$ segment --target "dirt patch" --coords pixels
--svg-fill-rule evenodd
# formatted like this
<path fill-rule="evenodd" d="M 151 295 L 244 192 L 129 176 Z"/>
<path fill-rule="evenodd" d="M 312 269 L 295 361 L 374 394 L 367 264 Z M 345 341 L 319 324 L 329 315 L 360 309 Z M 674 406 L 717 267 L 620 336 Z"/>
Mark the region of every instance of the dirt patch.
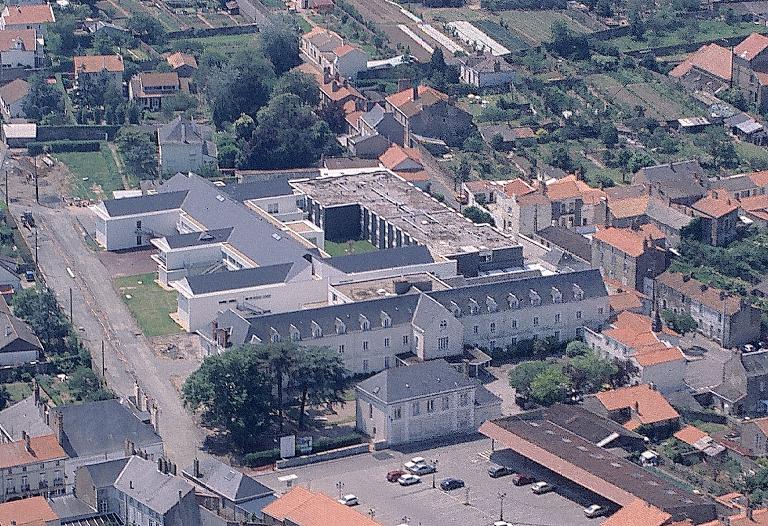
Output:
<path fill-rule="evenodd" d="M 98 254 L 100 260 L 110 273 L 111 278 L 130 276 L 149 273 L 157 271 L 157 263 L 150 257 L 157 252 L 153 246 L 129 251 L 110 252 L 103 251 Z"/>
<path fill-rule="evenodd" d="M 183 333 L 171 335 L 154 337 L 150 339 L 150 344 L 154 352 L 158 355 L 167 358 L 177 360 L 187 360 L 197 362 L 201 362 L 204 355 L 199 336 Z"/>
<path fill-rule="evenodd" d="M 71 193 L 71 181 L 74 176 L 65 165 L 46 155 L 41 155 L 36 158 L 18 153 L 12 153 L 5 166 L 9 168 L 8 173 L 9 194 L 12 201 L 21 200 L 35 200 L 35 173 L 37 177 L 40 202 L 49 205 L 61 204 Z"/>

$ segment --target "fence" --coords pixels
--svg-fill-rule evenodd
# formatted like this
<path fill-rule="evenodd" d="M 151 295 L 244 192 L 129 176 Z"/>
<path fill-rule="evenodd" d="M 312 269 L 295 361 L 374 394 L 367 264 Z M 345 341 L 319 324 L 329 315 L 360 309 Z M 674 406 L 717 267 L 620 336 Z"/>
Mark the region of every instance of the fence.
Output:
<path fill-rule="evenodd" d="M 44 125 L 37 127 L 37 136 L 36 140 L 39 142 L 45 142 L 61 140 L 86 141 L 93 140 L 112 140 L 120 129 L 122 127 L 115 125 L 85 125 L 81 126 L 73 125 L 54 125 L 48 126 Z"/>
<path fill-rule="evenodd" d="M 171 39 L 200 38 L 205 37 L 228 35 L 236 35 L 252 33 L 259 33 L 261 24 L 252 23 L 236 26 L 231 26 L 212 28 L 193 28 L 185 30 L 176 31 L 167 33 L 167 37 Z"/>

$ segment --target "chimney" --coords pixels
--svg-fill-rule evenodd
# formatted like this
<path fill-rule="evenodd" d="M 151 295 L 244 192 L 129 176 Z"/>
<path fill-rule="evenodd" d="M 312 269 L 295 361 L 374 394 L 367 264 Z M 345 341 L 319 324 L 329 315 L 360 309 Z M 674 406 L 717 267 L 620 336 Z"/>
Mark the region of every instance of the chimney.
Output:
<path fill-rule="evenodd" d="M 637 401 L 635 401 L 634 404 L 634 411 L 636 414 L 640 414 L 639 406 L 639 402 Z"/>
<path fill-rule="evenodd" d="M 40 403 L 40 388 L 38 383 L 35 378 L 32 380 L 33 386 L 33 390 L 34 402 L 37 407 Z"/>
<path fill-rule="evenodd" d="M 726 293 L 724 291 L 720 291 L 719 296 L 721 301 L 724 301 L 726 296 Z"/>
<path fill-rule="evenodd" d="M 52 416 L 50 426 L 57 438 L 59 445 L 64 443 L 63 414 L 59 411 L 55 411 Z"/>
<path fill-rule="evenodd" d="M 174 476 L 178 475 L 177 474 L 177 467 L 175 463 L 171 463 L 170 468 L 171 474 Z"/>
<path fill-rule="evenodd" d="M 331 88 L 334 93 L 338 91 L 339 89 L 339 85 L 338 81 L 334 80 L 333 80 L 331 84 Z"/>
<path fill-rule="evenodd" d="M 711 193 L 711 194 L 714 199 L 718 199 L 719 197 L 718 191 L 714 190 Z"/>
<path fill-rule="evenodd" d="M 418 85 L 414 83 L 414 84 L 412 87 L 412 100 L 414 101 L 418 100 L 419 96 Z"/>
<path fill-rule="evenodd" d="M 747 505 L 745 511 L 746 517 L 748 521 L 753 521 L 753 509 L 751 503 L 747 503 Z"/>
<path fill-rule="evenodd" d="M 158 472 L 163 473 L 163 458 L 161 457 L 159 457 L 157 461 L 157 466 Z"/>
<path fill-rule="evenodd" d="M 211 338 L 215 341 L 217 336 L 218 322 L 214 319 L 211 323 Z"/>
<path fill-rule="evenodd" d="M 199 459 L 195 458 L 193 462 L 193 474 L 194 478 L 200 478 L 200 468 Z"/>
<path fill-rule="evenodd" d="M 139 386 L 137 380 L 134 379 L 133 392 L 134 390 L 134 402 L 138 410 L 139 406 L 140 402 L 139 402 L 141 394 L 141 391 Z"/>
<path fill-rule="evenodd" d="M 31 446 L 31 440 L 29 434 L 24 431 L 22 431 L 22 439 L 24 442 L 25 451 L 28 453 L 32 453 Z"/>
<path fill-rule="evenodd" d="M 652 326 L 652 330 L 654 333 L 658 333 L 662 331 L 663 327 L 661 318 L 659 312 L 657 308 L 654 308 L 654 313 Z"/>
<path fill-rule="evenodd" d="M 131 480 L 129 480 L 129 489 L 133 489 L 133 481 Z"/>
<path fill-rule="evenodd" d="M 690 281 L 691 277 L 689 274 L 684 274 L 682 278 L 684 283 Z"/>
<path fill-rule="evenodd" d="M 134 449 L 132 441 L 128 440 L 127 438 L 124 442 L 124 451 L 125 457 L 129 457 L 133 455 L 134 455 Z"/>
<path fill-rule="evenodd" d="M 326 67 L 323 71 L 323 82 L 324 84 L 328 84 L 331 80 L 331 78 L 330 71 Z"/>
<path fill-rule="evenodd" d="M 498 60 L 497 59 L 494 63 L 494 72 L 500 72 L 501 67 L 500 65 L 500 61 Z"/>

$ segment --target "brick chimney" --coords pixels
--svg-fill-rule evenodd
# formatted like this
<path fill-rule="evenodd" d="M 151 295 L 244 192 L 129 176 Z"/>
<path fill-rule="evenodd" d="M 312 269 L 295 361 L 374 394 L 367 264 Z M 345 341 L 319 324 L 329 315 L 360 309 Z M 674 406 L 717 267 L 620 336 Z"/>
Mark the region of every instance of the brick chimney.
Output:
<path fill-rule="evenodd" d="M 214 319 L 211 323 L 211 338 L 215 341 L 217 337 L 218 322 Z"/>
<path fill-rule="evenodd" d="M 331 88 L 334 93 L 338 91 L 339 89 L 339 84 L 337 80 L 333 80 L 331 84 Z"/>
<path fill-rule="evenodd" d="M 419 92 L 418 88 L 419 88 L 418 84 L 413 83 L 415 84 L 412 87 L 412 100 L 414 101 L 418 100 L 419 96 Z"/>
<path fill-rule="evenodd" d="M 54 434 L 57 438 L 58 444 L 63 444 L 64 440 L 63 418 L 63 414 L 59 411 L 55 411 L 50 419 L 50 426 Z"/>
<path fill-rule="evenodd" d="M 199 460 L 200 459 L 196 458 L 193 461 L 193 474 L 194 478 L 200 478 L 200 465 Z"/>
<path fill-rule="evenodd" d="M 30 437 L 29 435 L 26 431 L 22 431 L 22 439 L 24 443 L 24 448 L 27 453 L 31 453 L 31 448 Z"/>

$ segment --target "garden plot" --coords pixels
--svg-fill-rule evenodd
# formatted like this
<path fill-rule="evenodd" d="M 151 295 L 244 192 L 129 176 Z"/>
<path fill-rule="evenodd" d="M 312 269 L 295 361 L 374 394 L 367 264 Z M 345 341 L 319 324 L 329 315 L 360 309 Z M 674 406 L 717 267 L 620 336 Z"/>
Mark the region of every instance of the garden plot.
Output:
<path fill-rule="evenodd" d="M 538 45 L 539 41 L 529 41 L 522 35 L 518 34 L 513 31 L 506 28 L 491 20 L 485 19 L 473 21 L 474 25 L 512 51 L 518 51 L 530 48 L 533 45 Z"/>
<path fill-rule="evenodd" d="M 589 75 L 587 79 L 589 84 L 605 102 L 618 106 L 625 111 L 630 112 L 635 111 L 638 107 L 642 109 L 645 116 L 664 121 L 669 121 L 688 116 L 698 115 L 699 111 L 694 105 L 688 103 L 683 94 L 667 93 L 662 92 L 663 86 L 659 87 L 649 83 L 633 83 L 625 86 L 610 76 L 603 74 Z"/>
<path fill-rule="evenodd" d="M 458 53 L 456 52 L 467 54 L 466 50 L 462 47 L 454 42 L 440 31 L 427 23 L 419 23 L 418 26 L 422 31 L 448 50 L 452 54 Z"/>
<path fill-rule="evenodd" d="M 447 28 L 453 32 L 457 38 L 475 49 L 482 50 L 489 49 L 494 56 L 502 56 L 510 53 L 510 50 L 467 21 L 455 21 L 447 24 Z"/>

